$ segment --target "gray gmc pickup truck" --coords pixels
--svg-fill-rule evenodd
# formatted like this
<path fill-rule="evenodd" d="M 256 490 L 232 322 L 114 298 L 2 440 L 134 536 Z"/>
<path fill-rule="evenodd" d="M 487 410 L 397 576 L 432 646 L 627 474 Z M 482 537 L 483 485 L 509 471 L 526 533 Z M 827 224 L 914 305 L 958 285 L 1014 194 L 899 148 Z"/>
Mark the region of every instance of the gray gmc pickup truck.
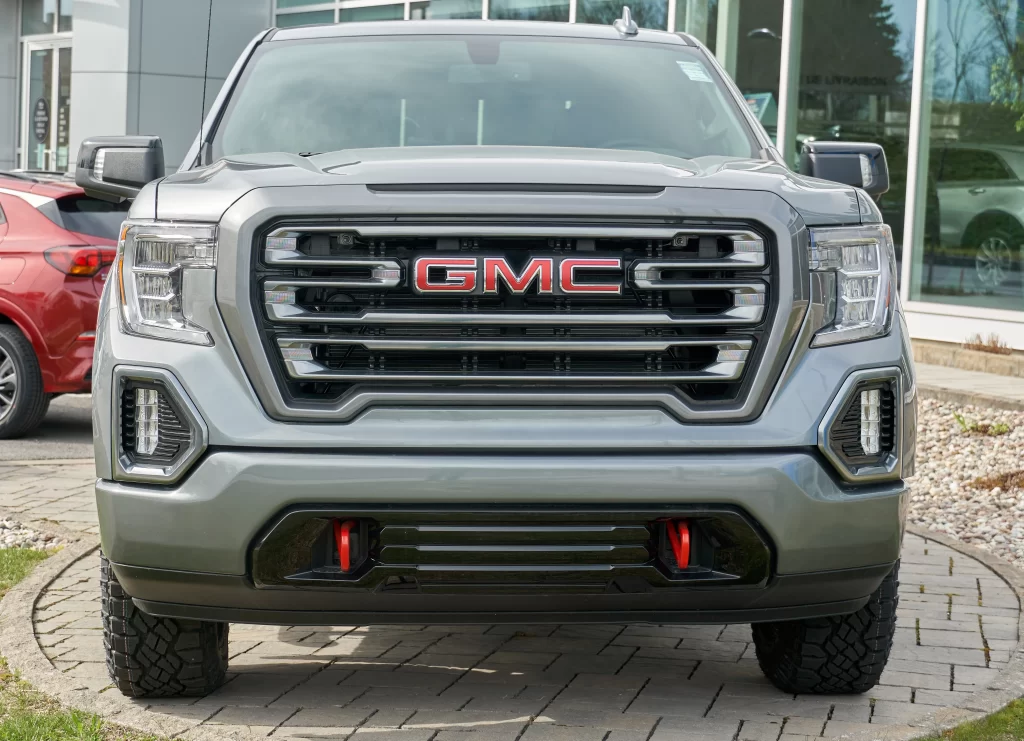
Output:
<path fill-rule="evenodd" d="M 613 26 L 474 21 L 395 22 L 270 30 L 252 41 L 230 75 L 178 173 L 165 177 L 162 145 L 157 137 L 108 137 L 84 142 L 75 177 L 91 194 L 134 200 L 102 302 L 93 380 L 97 494 L 102 538 L 103 625 L 109 670 L 120 691 L 134 697 L 210 693 L 226 676 L 228 623 L 303 624 L 560 622 L 751 623 L 759 662 L 769 680 L 790 694 L 862 692 L 878 682 L 894 637 L 898 563 L 915 448 L 916 388 L 908 337 L 897 298 L 892 236 L 872 198 L 889 187 L 884 152 L 872 144 L 811 143 L 804 148 L 801 173 L 791 172 L 711 53 L 688 35 L 639 30 L 626 12 Z"/>

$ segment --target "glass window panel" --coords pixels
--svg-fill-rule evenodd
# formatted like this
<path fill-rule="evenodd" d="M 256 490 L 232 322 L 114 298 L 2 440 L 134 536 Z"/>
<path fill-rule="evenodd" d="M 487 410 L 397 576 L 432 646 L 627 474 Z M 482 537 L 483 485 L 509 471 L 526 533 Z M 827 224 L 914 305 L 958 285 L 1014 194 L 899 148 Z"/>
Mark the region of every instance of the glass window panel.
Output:
<path fill-rule="evenodd" d="M 804 4 L 802 27 L 797 119 L 793 145 L 796 166 L 802 143 L 815 140 L 867 141 L 881 144 L 885 150 L 890 171 L 891 185 L 889 192 L 879 199 L 884 218 L 892 227 L 899 257 L 902 252 L 908 154 L 909 118 L 916 3 L 875 0 L 814 0 Z"/>
<path fill-rule="evenodd" d="M 57 107 L 56 120 L 56 164 L 55 169 L 63 172 L 68 169 L 71 96 L 71 64 L 72 50 L 69 46 L 58 50 L 58 86 L 56 103 Z"/>
<path fill-rule="evenodd" d="M 482 17 L 482 0 L 426 0 L 421 2 L 415 2 L 410 5 L 410 19 L 414 20 L 431 19 L 478 19 Z"/>
<path fill-rule="evenodd" d="M 276 25 L 281 28 L 315 24 L 333 23 L 335 19 L 334 10 L 303 12 L 296 13 L 278 14 Z"/>
<path fill-rule="evenodd" d="M 325 0 L 277 0 L 276 8 L 279 10 L 290 8 L 304 7 L 318 5 L 333 5 L 330 1 L 325 2 Z"/>
<path fill-rule="evenodd" d="M 23 0 L 22 9 L 22 35 L 49 34 L 55 31 L 57 0 Z"/>
<path fill-rule="evenodd" d="M 578 0 L 577 13 L 577 22 L 609 25 L 622 16 L 623 0 Z M 634 0 L 628 3 L 634 20 L 640 27 L 664 30 L 667 24 L 667 18 L 668 0 Z"/>
<path fill-rule="evenodd" d="M 606 148 L 637 151 L 636 157 L 649 160 L 656 152 L 667 159 L 719 156 L 752 157 L 756 144 L 739 120 L 740 110 L 716 82 L 715 73 L 701 61 L 704 55 L 688 47 L 629 43 L 612 40 L 485 36 L 458 37 L 409 36 L 400 38 L 326 39 L 313 42 L 283 42 L 262 46 L 233 97 L 213 143 L 213 156 L 273 151 L 328 152 L 344 149 L 404 146 L 462 146 L 471 145 Z M 359 75 L 322 75 L 323 69 L 360 69 Z"/>
<path fill-rule="evenodd" d="M 713 52 L 715 50 L 719 8 L 718 0 L 672 0 L 676 6 L 676 27 L 670 30 L 691 34 L 703 43 Z"/>
<path fill-rule="evenodd" d="M 73 30 L 73 0 L 60 0 L 59 5 L 58 31 L 63 32 L 68 32 Z"/>
<path fill-rule="evenodd" d="M 934 45 L 925 70 L 926 106 L 922 143 L 921 189 L 914 197 L 916 221 L 910 293 L 913 300 L 1008 310 L 1024 310 L 1024 111 L 1024 37 L 1022 31 L 1024 8 L 1015 0 L 930 0 L 928 22 L 929 46 Z"/>
<path fill-rule="evenodd" d="M 781 33 L 783 0 L 743 0 L 739 5 L 739 20 L 736 29 L 736 39 L 729 39 L 725 42 L 735 46 L 735 70 L 734 79 L 745 97 L 748 105 L 774 140 L 776 134 L 778 119 L 779 75 L 781 60 Z M 719 3 L 719 10 L 723 9 L 724 3 Z"/>
<path fill-rule="evenodd" d="M 529 20 L 567 22 L 569 18 L 569 0 L 492 0 L 489 9 L 489 18 L 497 20 Z"/>
<path fill-rule="evenodd" d="M 27 138 L 27 146 L 25 156 L 25 169 L 49 170 L 50 165 L 49 161 L 52 119 L 52 73 L 55 53 L 53 49 L 42 49 L 30 51 L 28 86 L 28 110 L 25 116 L 25 123 Z"/>
<path fill-rule="evenodd" d="M 369 21 L 400 20 L 404 19 L 404 4 L 393 4 L 355 8 L 344 8 L 340 10 L 339 18 L 340 22 L 356 22 Z"/>

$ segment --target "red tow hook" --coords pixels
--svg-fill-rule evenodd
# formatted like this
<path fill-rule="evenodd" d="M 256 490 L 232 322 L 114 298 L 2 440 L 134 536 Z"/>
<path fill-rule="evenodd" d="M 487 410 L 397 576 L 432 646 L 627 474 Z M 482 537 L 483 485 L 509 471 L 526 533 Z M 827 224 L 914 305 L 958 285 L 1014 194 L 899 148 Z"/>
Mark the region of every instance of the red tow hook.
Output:
<path fill-rule="evenodd" d="M 351 543 L 350 534 L 353 529 L 357 527 L 357 523 L 351 520 L 343 522 L 337 519 L 333 521 L 334 535 L 338 552 L 341 571 L 344 573 L 349 573 L 351 566 Z"/>
<path fill-rule="evenodd" d="M 690 534 L 687 520 L 666 520 L 665 524 L 669 539 L 670 544 L 679 569 L 684 569 L 688 567 L 690 558 Z"/>

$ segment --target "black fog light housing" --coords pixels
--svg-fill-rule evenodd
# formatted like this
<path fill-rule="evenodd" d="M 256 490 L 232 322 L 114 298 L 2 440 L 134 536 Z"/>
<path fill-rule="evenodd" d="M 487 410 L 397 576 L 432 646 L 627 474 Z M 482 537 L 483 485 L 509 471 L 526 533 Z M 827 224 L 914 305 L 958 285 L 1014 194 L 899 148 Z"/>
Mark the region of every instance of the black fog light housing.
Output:
<path fill-rule="evenodd" d="M 206 448 L 207 430 L 197 411 L 173 375 L 161 369 L 120 367 L 115 370 L 116 403 L 114 417 L 115 442 L 114 465 L 116 479 L 159 483 L 172 483 L 181 477 Z"/>
<path fill-rule="evenodd" d="M 902 374 L 899 369 L 878 369 L 869 371 L 857 371 L 849 377 L 830 407 L 819 429 L 819 447 L 846 480 L 863 482 L 900 477 L 901 408 L 900 404 Z"/>

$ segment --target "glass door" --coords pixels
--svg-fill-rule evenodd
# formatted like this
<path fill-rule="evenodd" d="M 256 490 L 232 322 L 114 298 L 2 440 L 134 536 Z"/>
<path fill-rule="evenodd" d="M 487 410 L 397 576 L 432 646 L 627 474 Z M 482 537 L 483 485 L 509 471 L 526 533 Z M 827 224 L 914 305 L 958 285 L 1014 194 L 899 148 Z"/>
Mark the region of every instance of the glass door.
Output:
<path fill-rule="evenodd" d="M 27 170 L 66 171 L 69 163 L 69 142 L 71 87 L 71 44 L 69 40 L 39 41 L 24 44 L 23 85 L 21 166 Z"/>

